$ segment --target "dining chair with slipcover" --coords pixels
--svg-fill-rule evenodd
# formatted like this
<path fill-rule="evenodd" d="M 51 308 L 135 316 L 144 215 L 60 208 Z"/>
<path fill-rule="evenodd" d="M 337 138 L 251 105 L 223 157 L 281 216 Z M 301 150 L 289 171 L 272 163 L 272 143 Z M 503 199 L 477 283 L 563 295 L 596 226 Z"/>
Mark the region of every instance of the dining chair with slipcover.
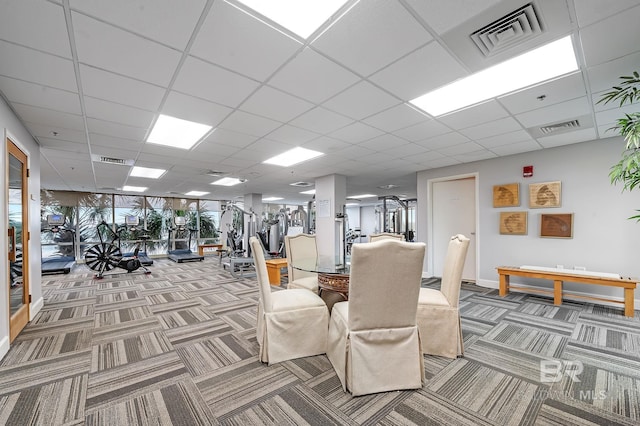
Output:
<path fill-rule="evenodd" d="M 384 233 L 371 234 L 369 238 L 369 242 L 374 242 L 382 239 L 395 238 L 393 239 L 403 240 L 405 239 L 403 234 L 399 234 L 387 232 L 382 232 Z"/>
<path fill-rule="evenodd" d="M 270 365 L 276 363 L 292 359 L 322 354 L 326 353 L 329 317 L 329 311 L 323 300 L 316 294 L 305 289 L 286 289 L 271 291 L 265 259 L 260 243 L 256 237 L 251 237 L 249 241 L 253 253 L 259 290 L 259 297 L 256 335 L 259 346 L 259 360 Z"/>
<path fill-rule="evenodd" d="M 425 355 L 436 355 L 451 358 L 464 354 L 464 350 L 459 307 L 459 303 L 462 274 L 470 240 L 461 234 L 451 237 L 445 257 L 440 290 L 435 289 L 421 288 L 419 298 L 417 316 L 418 325 L 421 331 L 422 341 L 422 350 Z"/>
<path fill-rule="evenodd" d="M 297 259 L 302 259 L 317 258 L 318 254 L 315 235 L 307 234 L 299 234 L 295 235 L 289 235 L 285 236 L 285 249 L 287 258 L 288 278 L 289 280 L 287 288 L 292 289 L 306 289 L 318 294 L 318 277 L 317 273 L 299 270 L 292 267 L 292 263 Z"/>
<path fill-rule="evenodd" d="M 420 343 L 420 334 L 416 322 L 416 313 L 425 249 L 425 244 L 404 242 L 396 239 L 386 239 L 377 242 L 354 245 L 351 260 L 349 291 L 349 300 L 337 303 L 333 306 L 329 328 L 327 355 L 339 378 L 344 391 L 348 391 L 354 396 L 396 390 L 421 388 L 424 380 L 423 358 Z"/>

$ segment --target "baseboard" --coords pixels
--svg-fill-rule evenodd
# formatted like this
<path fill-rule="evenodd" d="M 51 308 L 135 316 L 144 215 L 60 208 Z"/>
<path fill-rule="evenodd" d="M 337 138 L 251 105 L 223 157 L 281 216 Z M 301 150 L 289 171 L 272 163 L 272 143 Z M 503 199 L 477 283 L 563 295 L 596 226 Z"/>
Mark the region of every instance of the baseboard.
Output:
<path fill-rule="evenodd" d="M 9 338 L 10 337 L 6 336 L 1 340 L 0 341 L 0 359 L 1 361 L 8 352 L 10 347 Z"/>
<path fill-rule="evenodd" d="M 620 304 L 614 302 L 600 301 L 588 301 L 579 297 L 571 297 L 571 294 L 563 295 L 563 300 L 569 300 L 577 302 L 598 304 L 620 308 Z M 588 297 L 604 297 L 618 301 L 623 304 L 624 300 L 623 296 L 604 295 L 595 293 L 583 292 L 572 290 L 570 292 L 579 296 Z M 480 280 L 477 285 L 488 288 L 499 289 L 499 281 L 485 280 Z M 518 283 L 513 283 L 520 287 L 524 288 L 539 289 L 540 286 L 529 285 Z M 640 304 L 640 299 L 636 298 L 634 300 L 634 309 L 638 311 Z M 526 293 L 526 291 L 513 290 L 513 292 L 519 292 Z M 553 292 L 553 287 L 545 288 L 546 289 Z M 611 289 L 616 287 L 607 287 Z M 553 296 L 546 296 L 549 297 Z"/>
<path fill-rule="evenodd" d="M 30 310 L 30 317 L 29 319 L 31 322 L 40 311 L 43 307 L 44 306 L 44 302 L 43 297 L 38 298 L 36 301 L 31 303 Z"/>

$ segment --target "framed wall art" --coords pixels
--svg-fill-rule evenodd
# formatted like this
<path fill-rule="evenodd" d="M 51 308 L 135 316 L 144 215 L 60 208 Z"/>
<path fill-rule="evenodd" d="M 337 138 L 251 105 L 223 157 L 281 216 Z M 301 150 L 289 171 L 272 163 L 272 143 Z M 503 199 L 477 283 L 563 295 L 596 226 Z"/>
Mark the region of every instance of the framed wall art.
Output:
<path fill-rule="evenodd" d="M 527 235 L 527 221 L 528 215 L 526 211 L 514 211 L 510 212 L 500 212 L 500 221 L 499 230 L 500 234 L 505 235 Z"/>
<path fill-rule="evenodd" d="M 493 208 L 508 207 L 520 206 L 519 183 L 509 183 L 511 184 L 497 185 L 493 186 Z"/>
<path fill-rule="evenodd" d="M 529 184 L 529 208 L 539 208 L 560 207 L 561 203 L 561 181 L 554 181 L 552 182 L 548 182 Z"/>
<path fill-rule="evenodd" d="M 541 214 L 540 221 L 540 237 L 559 238 L 573 238 L 573 213 L 565 213 L 563 214 Z"/>

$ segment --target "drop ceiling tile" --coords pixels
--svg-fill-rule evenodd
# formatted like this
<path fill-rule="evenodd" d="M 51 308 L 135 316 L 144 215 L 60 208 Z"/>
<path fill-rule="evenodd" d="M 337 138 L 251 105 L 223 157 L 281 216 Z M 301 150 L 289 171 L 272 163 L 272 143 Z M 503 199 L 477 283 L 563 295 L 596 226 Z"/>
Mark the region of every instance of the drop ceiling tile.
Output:
<path fill-rule="evenodd" d="M 316 133 L 305 130 L 298 127 L 288 125 L 284 125 L 270 133 L 267 137 L 268 139 L 296 146 L 298 146 L 313 139 L 318 138 L 320 135 Z"/>
<path fill-rule="evenodd" d="M 184 50 L 193 32 L 206 4 L 206 0 L 195 0 L 187 2 L 159 2 L 151 0 L 138 1 L 134 8 L 129 0 L 112 0 L 108 2 L 77 0 L 70 0 L 70 5 L 72 9 L 84 12 L 89 15 L 157 41 L 171 46 L 180 50 Z"/>
<path fill-rule="evenodd" d="M 290 124 L 321 134 L 327 134 L 354 122 L 354 120 L 321 107 L 316 107 L 291 121 Z"/>
<path fill-rule="evenodd" d="M 233 110 L 227 107 L 173 91 L 171 91 L 168 96 L 161 113 L 171 116 L 196 122 L 214 127 L 224 120 Z"/>
<path fill-rule="evenodd" d="M 78 13 L 72 13 L 77 53 L 79 62 L 145 81 L 162 86 L 167 87 L 175 71 L 181 56 L 180 52 Z"/>
<path fill-rule="evenodd" d="M 451 155 L 452 157 L 461 162 L 464 163 L 484 160 L 497 157 L 496 153 L 486 150 L 481 150 L 477 151 Z"/>
<path fill-rule="evenodd" d="M 402 104 L 366 118 L 363 122 L 384 131 L 390 132 L 430 120 L 427 116 L 406 104 Z"/>
<path fill-rule="evenodd" d="M 437 149 L 437 151 L 445 155 L 450 156 L 455 156 L 463 154 L 467 154 L 478 151 L 483 150 L 483 147 L 474 142 L 465 142 L 467 143 L 462 143 Z"/>
<path fill-rule="evenodd" d="M 501 134 L 499 135 L 481 139 L 475 139 L 477 143 L 485 148 L 492 149 L 495 147 L 500 146 L 527 141 L 532 141 L 533 139 L 527 131 L 523 130 L 518 130 L 518 131 Z"/>
<path fill-rule="evenodd" d="M 637 71 L 640 60 L 640 53 L 633 54 L 592 67 L 587 70 L 588 77 L 592 93 L 603 91 L 607 91 L 621 82 L 620 77 L 630 75 L 634 70 Z M 599 97 L 594 96 L 593 98 L 595 101 L 599 100 Z"/>
<path fill-rule="evenodd" d="M 425 166 L 427 169 L 445 167 L 460 164 L 462 162 L 452 157 L 444 157 L 441 159 L 434 160 L 426 163 Z"/>
<path fill-rule="evenodd" d="M 447 133 L 451 132 L 451 129 L 438 121 L 431 120 L 393 132 L 397 136 L 414 142 Z"/>
<path fill-rule="evenodd" d="M 499 102 L 512 114 L 518 114 L 577 98 L 586 96 L 586 92 L 584 80 L 581 72 L 577 72 L 570 75 L 560 78 L 505 96 L 498 98 Z M 538 99 L 539 96 L 544 96 L 543 100 Z"/>
<path fill-rule="evenodd" d="M 357 143 L 370 139 L 383 134 L 383 132 L 365 124 L 359 122 L 355 122 L 334 132 L 329 135 L 333 138 L 339 139 L 346 142 Z"/>
<path fill-rule="evenodd" d="M 321 103 L 360 80 L 358 76 L 314 51 L 307 48 L 289 62 L 268 81 L 270 85 L 289 93 L 315 103 Z"/>
<path fill-rule="evenodd" d="M 606 18 L 628 8 L 638 5 L 638 0 L 617 0 L 613 2 L 604 2 L 600 0 L 581 0 L 574 3 L 579 26 L 584 27 L 595 22 Z"/>
<path fill-rule="evenodd" d="M 87 118 L 87 125 L 89 132 L 101 134 L 119 138 L 130 139 L 138 141 L 143 141 L 146 134 L 147 129 L 130 126 L 125 125 L 92 118 Z"/>
<path fill-rule="evenodd" d="M 86 133 L 82 130 L 77 130 L 51 125 L 47 125 L 36 123 L 24 122 L 25 125 L 31 134 L 37 138 L 42 137 L 80 143 L 87 143 Z M 54 131 L 57 135 L 53 135 Z"/>
<path fill-rule="evenodd" d="M 12 105 L 14 109 L 25 122 L 37 123 L 44 126 L 54 126 L 59 128 L 70 129 L 84 132 L 84 121 L 81 115 L 71 114 L 63 112 L 14 103 Z"/>
<path fill-rule="evenodd" d="M 222 1 L 216 1 L 211 8 L 190 50 L 191 54 L 229 69 L 262 81 L 272 74 L 301 47 L 300 43 L 256 19 L 226 2 Z"/>
<path fill-rule="evenodd" d="M 192 149 L 186 154 L 187 158 L 201 160 L 205 158 L 209 158 L 213 161 L 218 161 L 229 156 L 237 153 L 240 148 L 210 141 L 207 140 L 200 143 Z M 209 169 L 216 170 L 216 168 L 210 165 Z M 217 170 L 221 171 L 225 170 Z"/>
<path fill-rule="evenodd" d="M 97 133 L 90 133 L 89 137 L 90 139 L 92 150 L 94 150 L 99 147 L 101 148 L 121 149 L 125 151 L 132 151 L 139 152 L 142 148 L 145 142 L 141 141 L 137 141 L 105 135 Z"/>
<path fill-rule="evenodd" d="M 471 139 L 480 139 L 520 130 L 522 127 L 513 117 L 507 117 L 475 126 L 458 131 Z"/>
<path fill-rule="evenodd" d="M 185 61 L 177 77 L 172 89 L 194 96 L 235 108 L 259 87 L 259 83 L 253 80 L 238 74 L 208 63 L 193 57 L 188 57 Z"/>
<path fill-rule="evenodd" d="M 428 150 L 426 148 L 421 146 L 414 143 L 407 143 L 407 144 L 390 147 L 382 151 L 390 152 L 392 155 L 396 155 L 401 158 L 415 155 L 424 153 Z"/>
<path fill-rule="evenodd" d="M 542 108 L 532 111 L 517 115 L 516 119 L 526 128 L 560 122 L 582 116 L 590 113 L 590 107 L 586 97 L 579 98 Z"/>
<path fill-rule="evenodd" d="M 521 153 L 533 151 L 543 149 L 535 140 L 528 140 L 524 141 L 490 148 L 493 152 L 500 156 L 506 156 Z"/>
<path fill-rule="evenodd" d="M 309 110 L 313 107 L 313 104 L 285 93 L 279 90 L 266 86 L 262 86 L 239 107 L 244 111 L 283 122 L 287 122 Z"/>
<path fill-rule="evenodd" d="M 343 149 L 351 145 L 351 144 L 337 139 L 325 136 L 313 140 L 304 144 L 303 147 L 325 153 L 335 152 L 339 150 Z"/>
<path fill-rule="evenodd" d="M 435 1 L 413 0 L 407 0 L 407 2 L 428 25 L 435 30 L 437 34 L 441 35 L 463 23 L 470 18 L 490 8 L 502 0 L 489 0 L 480 2 L 473 0 L 441 0 Z"/>
<path fill-rule="evenodd" d="M 52 138 L 41 137 L 37 139 L 41 148 L 50 148 L 52 154 L 57 155 L 65 155 L 61 153 L 67 152 L 71 152 L 87 154 L 89 153 L 89 149 L 87 143 L 80 143 L 69 141 L 60 140 Z"/>
<path fill-rule="evenodd" d="M 237 149 L 244 148 L 250 145 L 256 141 L 258 137 L 222 128 L 217 128 L 201 143 L 203 144 L 224 145 L 236 148 Z"/>
<path fill-rule="evenodd" d="M 607 125 L 614 126 L 612 125 L 616 124 L 618 119 L 623 118 L 627 114 L 638 112 L 638 104 L 632 104 L 619 108 L 615 108 L 599 111 L 597 111 L 595 115 L 598 126 Z"/>
<path fill-rule="evenodd" d="M 91 97 L 85 96 L 84 101 L 85 109 L 87 117 L 133 126 L 142 124 L 150 125 L 154 117 L 154 113 L 147 111 L 114 103 Z"/>
<path fill-rule="evenodd" d="M 383 0 L 371 0 L 360 2 L 316 40 L 312 42 L 312 46 L 363 76 L 368 76 L 431 40 L 431 36 L 399 2 Z"/>
<path fill-rule="evenodd" d="M 435 40 L 427 45 L 404 57 L 373 75 L 369 79 L 400 98 L 406 101 L 413 99 L 450 82 L 468 75 L 467 71 Z"/>
<path fill-rule="evenodd" d="M 572 132 L 568 132 L 550 136 L 537 138 L 537 140 L 544 148 L 548 148 L 565 145 L 594 140 L 596 137 L 595 128 L 588 128 L 586 129 L 579 130 Z"/>
<path fill-rule="evenodd" d="M 166 90 L 164 88 L 95 68 L 80 64 L 79 68 L 81 77 L 84 95 L 138 108 L 153 111 L 158 110 Z"/>
<path fill-rule="evenodd" d="M 77 86 L 75 77 L 75 73 L 72 61 L 55 56 L 1 41 L 0 42 L 0 50 L 2 53 L 2 61 L 0 61 L 0 75 L 73 92 L 77 92 Z"/>
<path fill-rule="evenodd" d="M 358 161 L 368 164 L 373 165 L 380 165 L 383 167 L 387 166 L 390 159 L 388 154 L 377 152 L 372 154 L 366 155 L 358 158 Z"/>
<path fill-rule="evenodd" d="M 426 164 L 429 162 L 445 158 L 444 155 L 436 151 L 427 151 L 422 153 L 415 155 L 411 157 L 411 161 L 413 161 L 419 164 Z"/>
<path fill-rule="evenodd" d="M 637 41 L 640 37 L 640 27 L 637 23 L 637 18 L 640 11 L 640 5 L 635 8 L 621 13 L 582 29 L 580 35 L 586 63 L 590 67 L 596 65 L 634 53 L 638 51 Z"/>
<path fill-rule="evenodd" d="M 496 100 L 490 100 L 479 105 L 471 107 L 439 117 L 438 120 L 456 130 L 463 129 L 499 119 L 509 115 L 501 105 Z"/>
<path fill-rule="evenodd" d="M 469 139 L 465 136 L 456 132 L 452 132 L 447 134 L 424 140 L 414 142 L 417 144 L 431 150 L 438 150 L 446 148 L 452 146 L 469 142 Z"/>
<path fill-rule="evenodd" d="M 0 14 L 0 39 L 11 41 L 21 45 L 71 59 L 71 53 L 63 8 L 58 5 L 41 1 L 34 1 L 14 0 L 2 2 L 2 14 Z"/>
<path fill-rule="evenodd" d="M 357 144 L 360 146 L 378 151 L 387 151 L 387 159 L 392 155 L 399 155 L 392 151 L 388 151 L 396 148 L 400 148 L 404 145 L 411 144 L 405 140 L 390 134 L 384 134 Z"/>
<path fill-rule="evenodd" d="M 324 107 L 352 118 L 359 120 L 396 105 L 400 104 L 400 101 L 389 95 L 376 87 L 367 81 L 362 81 L 341 93 L 323 104 Z"/>
<path fill-rule="evenodd" d="M 235 111 L 220 124 L 221 128 L 259 137 L 264 136 L 282 125 L 280 123 L 266 118 L 240 111 Z"/>

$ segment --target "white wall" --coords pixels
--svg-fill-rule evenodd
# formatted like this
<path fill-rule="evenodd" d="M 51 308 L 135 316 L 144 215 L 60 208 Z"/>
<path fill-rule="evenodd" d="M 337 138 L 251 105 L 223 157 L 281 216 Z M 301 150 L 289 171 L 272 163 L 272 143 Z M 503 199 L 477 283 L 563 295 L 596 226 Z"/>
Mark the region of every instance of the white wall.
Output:
<path fill-rule="evenodd" d="M 621 193 L 621 186 L 611 186 L 608 175 L 610 167 L 618 161 L 624 145 L 621 137 L 582 143 L 426 171 L 418 172 L 418 241 L 428 242 L 427 191 L 429 179 L 477 172 L 479 181 L 479 229 L 475 232 L 478 239 L 478 285 L 497 287 L 498 277 L 495 268 L 502 265 L 513 266 L 527 265 L 550 266 L 561 264 L 565 267 L 583 266 L 592 271 L 613 272 L 626 276 L 640 277 L 640 264 L 637 260 L 637 242 L 640 235 L 640 223 L 626 219 L 640 209 L 640 190 Z M 539 238 L 539 217 L 540 213 L 574 213 L 573 239 Z M 528 209 L 528 184 L 561 180 L 561 208 Z M 499 212 L 512 211 L 528 211 L 528 235 L 499 235 Z M 492 208 L 493 185 L 520 182 L 521 205 L 515 208 Z M 564 288 L 578 292 L 622 297 L 621 289 L 566 283 Z M 534 177 L 522 178 L 522 166 L 534 165 Z M 530 282 L 517 280 L 514 276 L 513 282 Z M 544 284 L 537 280 L 536 285 Z"/>
<path fill-rule="evenodd" d="M 6 229 L 8 230 L 6 181 L 7 159 L 6 136 L 10 137 L 29 157 L 30 176 L 29 181 L 29 230 L 31 238 L 29 244 L 29 261 L 30 292 L 32 297 L 31 310 L 32 319 L 42 306 L 41 275 L 40 226 L 40 158 L 39 147 L 35 141 L 21 124 L 2 98 L 0 98 L 0 134 L 2 138 L 2 148 L 0 154 L 0 165 L 2 172 L 0 176 L 0 205 L 3 210 L 0 219 L 1 238 L 0 251 L 2 270 L 6 276 L 1 280 L 3 287 L 0 291 L 0 360 L 6 353 L 9 346 L 9 326 L 7 272 L 9 267 L 8 260 L 8 239 Z"/>

